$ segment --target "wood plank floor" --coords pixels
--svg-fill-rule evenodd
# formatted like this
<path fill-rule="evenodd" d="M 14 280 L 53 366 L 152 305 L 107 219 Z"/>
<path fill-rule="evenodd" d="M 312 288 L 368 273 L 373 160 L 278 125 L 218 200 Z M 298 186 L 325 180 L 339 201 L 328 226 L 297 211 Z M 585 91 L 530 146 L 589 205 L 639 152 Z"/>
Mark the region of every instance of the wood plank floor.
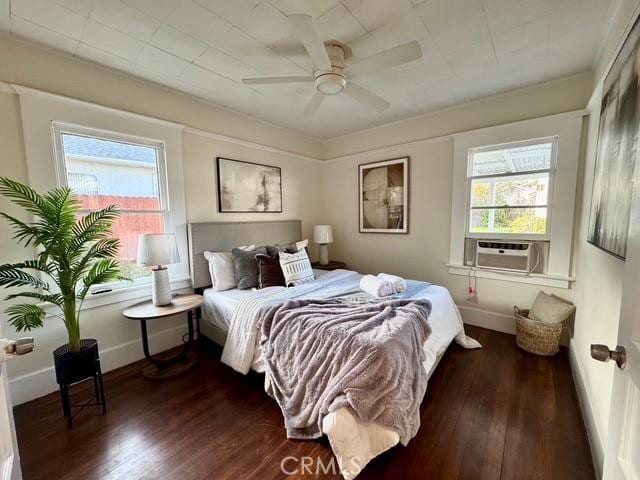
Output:
<path fill-rule="evenodd" d="M 220 349 L 208 343 L 199 346 L 199 364 L 185 376 L 162 382 L 146 380 L 140 375 L 142 361 L 104 375 L 109 411 L 104 417 L 96 410 L 85 410 L 70 431 L 62 419 L 58 395 L 53 394 L 16 407 L 15 417 L 25 480 L 48 479 L 162 479 L 285 478 L 280 462 L 287 457 L 311 457 L 303 473 L 297 460 L 288 460 L 284 465 L 287 471 L 297 470 L 293 477 L 341 478 L 322 471 L 333 459 L 327 441 L 287 441 L 279 408 L 262 390 L 262 376 L 252 374 L 244 378 L 219 362 Z M 563 479 L 595 479 L 589 448 L 565 351 L 553 358 L 531 356 L 517 349 L 512 336 L 468 326 L 468 333 L 485 345 L 482 350 L 466 351 L 452 344 L 432 378 L 421 408 L 421 430 L 407 447 L 396 447 L 372 461 L 358 478 L 364 479 Z M 80 397 L 88 391 L 79 385 L 75 393 Z"/>

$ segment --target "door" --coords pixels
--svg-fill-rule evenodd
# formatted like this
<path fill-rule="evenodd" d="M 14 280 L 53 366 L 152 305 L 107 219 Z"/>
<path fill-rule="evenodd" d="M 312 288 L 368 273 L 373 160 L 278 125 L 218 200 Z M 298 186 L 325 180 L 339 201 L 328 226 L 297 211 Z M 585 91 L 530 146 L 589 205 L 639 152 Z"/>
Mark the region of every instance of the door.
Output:
<path fill-rule="evenodd" d="M 636 181 L 631 209 L 630 228 L 627 247 L 627 256 L 624 268 L 623 290 L 618 335 L 618 353 L 611 352 L 619 358 L 618 364 L 615 368 L 607 442 L 605 447 L 604 480 L 640 480 L 640 184 Z M 626 360 L 624 366 L 622 360 Z"/>
<path fill-rule="evenodd" d="M 21 355 L 25 353 L 29 353 L 33 348 L 33 338 L 28 338 L 22 339 L 16 342 L 10 341 L 1 337 L 1 325 L 0 323 L 0 480 L 21 480 L 22 478 L 16 437 L 6 371 L 6 361 L 16 355 Z"/>

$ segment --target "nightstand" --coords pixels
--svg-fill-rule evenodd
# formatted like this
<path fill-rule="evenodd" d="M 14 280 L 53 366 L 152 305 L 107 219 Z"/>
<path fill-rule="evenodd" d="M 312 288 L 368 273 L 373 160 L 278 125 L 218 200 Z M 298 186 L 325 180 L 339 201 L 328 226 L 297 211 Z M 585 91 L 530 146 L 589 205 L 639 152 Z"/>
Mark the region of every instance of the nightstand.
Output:
<path fill-rule="evenodd" d="M 328 270 L 345 269 L 347 265 L 343 262 L 339 261 L 331 261 L 326 265 L 322 265 L 318 262 L 314 262 L 311 264 L 313 269 Z"/>
<path fill-rule="evenodd" d="M 165 306 L 154 306 L 150 300 L 132 306 L 124 310 L 123 314 L 126 318 L 140 322 L 143 350 L 145 357 L 150 363 L 142 369 L 143 375 L 148 378 L 159 379 L 169 378 L 178 375 L 192 367 L 196 364 L 197 360 L 195 353 L 191 351 L 194 339 L 194 332 L 193 317 L 194 311 L 199 328 L 200 308 L 203 302 L 203 297 L 199 295 L 187 294 L 183 295 L 174 295 L 170 304 Z M 188 340 L 179 353 L 172 357 L 168 358 L 150 354 L 146 321 L 153 320 L 179 314 L 187 312 L 188 330 Z"/>

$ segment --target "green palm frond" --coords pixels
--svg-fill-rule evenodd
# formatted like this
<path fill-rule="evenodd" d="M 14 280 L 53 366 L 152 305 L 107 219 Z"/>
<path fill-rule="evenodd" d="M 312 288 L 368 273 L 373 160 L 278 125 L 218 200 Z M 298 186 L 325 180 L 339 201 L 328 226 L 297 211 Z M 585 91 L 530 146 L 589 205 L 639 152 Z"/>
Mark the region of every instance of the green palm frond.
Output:
<path fill-rule="evenodd" d="M 83 280 L 84 285 L 77 296 L 80 299 L 84 299 L 90 288 L 94 285 L 121 280 L 128 280 L 122 275 L 119 264 L 116 260 L 109 258 L 97 260 L 86 275 Z"/>
<path fill-rule="evenodd" d="M 45 239 L 43 231 L 36 226 L 23 222 L 18 219 L 3 212 L 0 212 L 0 216 L 6 219 L 11 225 L 13 232 L 13 239 L 18 240 L 18 243 L 24 242 L 24 246 L 38 246 L 42 244 Z"/>
<path fill-rule="evenodd" d="M 0 265 L 0 286 L 9 287 L 17 287 L 30 286 L 34 288 L 48 290 L 50 286 L 45 282 L 26 272 L 25 272 L 18 268 L 14 268 L 10 263 L 6 265 Z"/>
<path fill-rule="evenodd" d="M 63 296 L 60 294 L 46 294 L 35 292 L 26 291 L 24 292 L 20 292 L 6 296 L 5 300 L 11 300 L 17 298 L 29 298 L 36 299 L 42 302 L 49 303 L 56 305 L 60 307 L 63 305 Z"/>
<path fill-rule="evenodd" d="M 13 293 L 8 296 L 7 301 L 21 297 L 57 305 L 62 311 L 72 350 L 79 348 L 79 326 L 76 300 L 83 300 L 92 285 L 124 279 L 117 261 L 119 241 L 110 237 L 113 223 L 119 216 L 119 209 L 114 205 L 80 217 L 81 204 L 73 195 L 69 187 L 58 188 L 42 195 L 30 187 L 0 176 L 0 192 L 35 218 L 31 224 L 0 211 L 0 216 L 9 222 L 12 228 L 14 239 L 26 247 L 37 247 L 37 259 L 12 264 L 0 265 L 0 287 L 27 287 L 32 290 Z M 45 313 L 38 305 L 25 303 L 11 306 L 6 310 L 11 324 L 19 331 L 41 326 Z M 48 275 L 57 287 L 55 293 L 50 291 L 49 284 L 25 270 L 34 270 Z"/>
<path fill-rule="evenodd" d="M 50 204 L 38 193 L 30 187 L 5 177 L 0 177 L 0 193 L 10 199 L 16 204 L 22 207 L 28 212 L 43 218 L 52 218 L 55 214 Z"/>
<path fill-rule="evenodd" d="M 15 328 L 17 332 L 27 331 L 32 329 L 41 327 L 43 324 L 43 319 L 45 316 L 45 311 L 39 306 L 32 304 L 18 304 L 8 307 L 5 311 L 9 316 L 8 322 Z"/>
<path fill-rule="evenodd" d="M 83 246 L 86 242 L 105 238 L 111 233 L 112 223 L 120 216 L 119 207 L 112 205 L 104 209 L 93 211 L 78 220 L 72 228 L 74 238 L 69 245 L 69 250 L 76 251 Z"/>

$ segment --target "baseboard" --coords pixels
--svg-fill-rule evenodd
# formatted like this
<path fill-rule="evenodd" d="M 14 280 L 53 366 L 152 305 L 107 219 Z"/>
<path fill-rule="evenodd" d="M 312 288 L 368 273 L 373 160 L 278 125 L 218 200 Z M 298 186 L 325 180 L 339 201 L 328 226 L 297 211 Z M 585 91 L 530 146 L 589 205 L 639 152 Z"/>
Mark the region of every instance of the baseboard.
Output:
<path fill-rule="evenodd" d="M 586 428 L 593 459 L 595 473 L 598 479 L 602 478 L 604 459 L 604 445 L 593 414 L 593 408 L 588 394 L 580 361 L 577 356 L 575 350 L 575 345 L 572 339 L 569 346 L 569 356 L 572 373 L 579 401 L 580 407 Z"/>
<path fill-rule="evenodd" d="M 462 316 L 464 323 L 485 328 L 492 330 L 515 335 L 515 321 L 513 315 L 489 311 L 467 305 L 458 304 L 458 307 Z"/>
<path fill-rule="evenodd" d="M 58 386 L 55 380 L 55 374 L 53 366 L 14 378 L 9 381 L 11 396 L 13 405 L 18 405 L 58 390 Z M 107 372 L 124 366 L 144 358 L 140 337 L 128 342 L 100 350 L 100 359 L 103 372 Z M 163 351 L 181 344 L 186 327 L 181 325 L 148 335 L 155 351 Z"/>

